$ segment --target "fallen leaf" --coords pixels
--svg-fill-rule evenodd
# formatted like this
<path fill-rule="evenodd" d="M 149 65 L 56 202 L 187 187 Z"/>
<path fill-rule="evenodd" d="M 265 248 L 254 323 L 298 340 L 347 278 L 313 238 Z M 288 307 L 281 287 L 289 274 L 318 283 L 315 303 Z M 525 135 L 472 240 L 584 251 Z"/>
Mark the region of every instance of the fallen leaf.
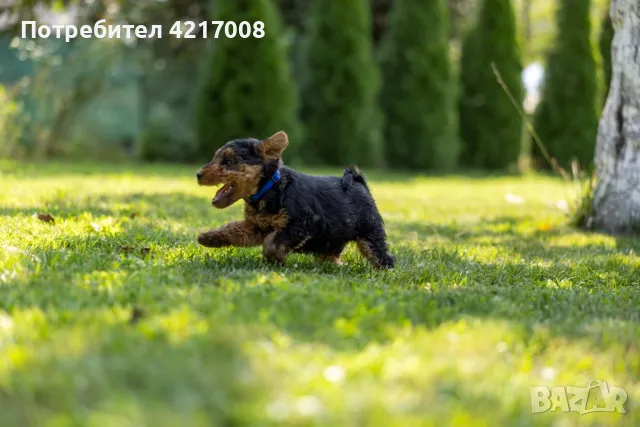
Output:
<path fill-rule="evenodd" d="M 129 216 L 130 219 L 134 219 L 137 215 L 137 213 L 131 213 Z"/>
<path fill-rule="evenodd" d="M 137 307 L 134 307 L 131 313 L 130 322 L 130 324 L 134 324 L 136 323 L 143 318 L 145 314 L 143 310 Z"/>
<path fill-rule="evenodd" d="M 55 220 L 52 215 L 48 214 L 38 214 L 37 217 L 40 220 L 44 222 L 53 223 L 55 223 Z"/>
<path fill-rule="evenodd" d="M 553 228 L 551 224 L 545 223 L 539 225 L 539 230 L 544 232 L 545 231 L 549 231 Z"/>

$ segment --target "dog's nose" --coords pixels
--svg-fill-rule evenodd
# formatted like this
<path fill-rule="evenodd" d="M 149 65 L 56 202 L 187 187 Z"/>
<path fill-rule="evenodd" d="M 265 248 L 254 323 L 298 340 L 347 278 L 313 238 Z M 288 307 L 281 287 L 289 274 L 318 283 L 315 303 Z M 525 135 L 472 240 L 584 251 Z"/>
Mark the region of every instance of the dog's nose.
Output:
<path fill-rule="evenodd" d="M 196 176 L 198 180 L 201 179 L 203 175 L 202 172 L 198 172 L 196 175 Z"/>

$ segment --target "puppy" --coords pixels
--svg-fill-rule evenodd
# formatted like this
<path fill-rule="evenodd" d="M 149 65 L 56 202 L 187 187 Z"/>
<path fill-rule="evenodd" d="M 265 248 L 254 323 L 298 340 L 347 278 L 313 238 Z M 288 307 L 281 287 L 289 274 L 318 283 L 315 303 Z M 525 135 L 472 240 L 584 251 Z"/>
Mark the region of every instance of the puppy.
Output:
<path fill-rule="evenodd" d="M 261 140 L 250 138 L 232 140 L 216 151 L 212 160 L 197 172 L 197 183 L 203 186 L 222 185 L 211 202 L 215 208 L 224 209 L 242 199 L 245 203 L 243 220 L 233 221 L 219 228 L 200 234 L 198 238 L 199 244 L 212 248 L 230 246 L 243 247 L 262 246 L 264 256 L 267 261 L 284 265 L 287 255 L 293 252 L 312 254 L 323 260 L 341 264 L 340 256 L 348 242 L 355 242 L 361 254 L 376 268 L 393 268 L 397 258 L 388 252 L 384 223 L 363 174 L 354 166 L 347 168 L 342 177 L 307 175 L 285 166 L 281 157 L 289 142 L 287 134 L 281 131 L 266 139 Z"/>

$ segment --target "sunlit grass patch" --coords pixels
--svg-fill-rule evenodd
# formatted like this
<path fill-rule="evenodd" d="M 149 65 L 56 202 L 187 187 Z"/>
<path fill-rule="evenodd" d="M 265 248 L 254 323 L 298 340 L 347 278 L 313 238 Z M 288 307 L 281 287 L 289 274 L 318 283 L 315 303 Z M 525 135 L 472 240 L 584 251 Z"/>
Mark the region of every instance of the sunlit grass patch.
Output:
<path fill-rule="evenodd" d="M 2 163 L 0 174 L 0 425 L 178 426 L 243 425 L 409 426 L 418 425 L 637 425 L 640 369 L 638 344 L 640 337 L 640 242 L 579 231 L 568 226 L 565 206 L 572 194 L 561 182 L 548 177 L 485 177 L 479 176 L 419 177 L 371 171 L 367 175 L 386 224 L 392 250 L 398 257 L 398 267 L 391 271 L 374 271 L 351 244 L 344 253 L 342 266 L 321 263 L 309 256 L 293 254 L 284 268 L 264 263 L 260 248 L 206 249 L 196 244 L 197 233 L 241 216 L 241 205 L 222 211 L 211 208 L 211 189 L 196 186 L 193 168 L 183 166 L 62 164 L 28 165 Z M 626 414 L 531 413 L 529 386 L 586 386 L 596 379 L 627 390 Z M 39 214 L 51 215 L 52 221 L 41 220 Z"/>

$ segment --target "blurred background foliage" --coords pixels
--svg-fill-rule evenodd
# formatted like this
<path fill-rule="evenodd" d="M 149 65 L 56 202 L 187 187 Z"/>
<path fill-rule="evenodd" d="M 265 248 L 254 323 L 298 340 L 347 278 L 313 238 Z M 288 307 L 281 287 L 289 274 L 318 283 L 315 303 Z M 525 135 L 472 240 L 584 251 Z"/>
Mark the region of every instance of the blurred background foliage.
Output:
<path fill-rule="evenodd" d="M 463 167 L 510 170 L 528 165 L 527 159 L 536 153 L 520 115 L 497 82 L 490 65 L 495 63 L 510 90 L 537 127 L 557 129 L 544 133 L 550 154 L 566 162 L 576 157 L 586 166 L 592 154 L 596 120 L 603 106 L 610 77 L 610 48 L 612 31 L 608 17 L 609 0 L 310 0 L 174 0 L 156 1 L 78 0 L 66 1 L 0 0 L 0 157 L 46 159 L 51 158 L 188 162 L 203 163 L 226 138 L 248 136 L 265 137 L 284 127 L 294 136 L 286 160 L 297 164 L 343 165 L 347 163 L 425 171 Z M 21 19 L 49 23 L 93 24 L 102 18 L 113 24 L 162 25 L 162 38 L 100 39 L 20 39 Z M 178 38 L 168 33 L 175 21 L 212 21 L 224 10 L 227 20 L 265 20 L 267 39 Z M 569 106 L 585 108 L 571 126 L 556 130 L 567 123 L 558 114 Z M 585 75 L 580 88 L 567 89 L 562 76 Z M 555 70 L 548 82 L 541 81 L 544 69 Z M 579 135 L 569 139 L 563 136 L 577 128 Z M 577 22 L 565 22 L 563 16 L 578 18 Z M 565 12 L 577 8 L 585 13 Z"/>
<path fill-rule="evenodd" d="M 545 62 L 545 79 L 540 103 L 537 108 L 534 119 L 534 125 L 541 139 L 545 142 L 546 148 L 553 156 L 560 166 L 568 169 L 573 159 L 584 165 L 590 165 L 594 154 L 599 115 L 597 67 L 592 45 L 589 37 L 591 30 L 591 21 L 590 12 L 591 0 L 563 1 L 557 12 L 557 20 L 559 29 Z M 544 159 L 535 145 L 533 152 L 538 164 L 544 165 Z"/>

